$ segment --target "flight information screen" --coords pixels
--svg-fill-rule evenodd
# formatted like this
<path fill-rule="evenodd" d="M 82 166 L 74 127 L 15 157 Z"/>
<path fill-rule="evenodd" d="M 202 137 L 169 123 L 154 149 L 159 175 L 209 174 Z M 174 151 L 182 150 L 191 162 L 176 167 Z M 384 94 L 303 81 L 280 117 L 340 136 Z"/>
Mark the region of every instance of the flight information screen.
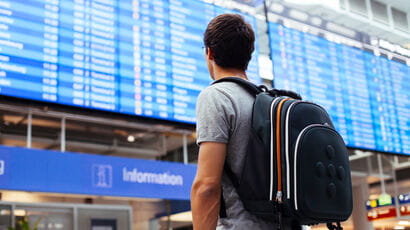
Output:
<path fill-rule="evenodd" d="M 281 88 L 290 89 L 300 93 L 304 99 L 318 103 L 328 110 L 336 128 L 350 147 L 405 154 L 410 154 L 410 67 L 405 64 L 356 48 L 327 40 L 319 36 L 286 27 L 280 24 L 269 22 L 271 49 L 275 79 L 275 88 Z"/>
<path fill-rule="evenodd" d="M 195 102 L 200 91 L 211 83 L 204 58 L 202 36 L 207 24 L 214 16 L 224 13 L 239 13 L 200 1 L 186 0 L 164 0 L 160 1 L 140 0 L 72 0 L 68 1 L 56 0 L 41 0 L 35 1 L 12 0 L 0 2 L 0 94 L 62 104 L 142 116 L 186 123 L 195 123 Z M 248 69 L 249 78 L 255 82 L 259 82 L 257 56 L 257 48 Z M 247 15 L 243 15 L 248 22 L 256 29 L 255 19 Z"/>

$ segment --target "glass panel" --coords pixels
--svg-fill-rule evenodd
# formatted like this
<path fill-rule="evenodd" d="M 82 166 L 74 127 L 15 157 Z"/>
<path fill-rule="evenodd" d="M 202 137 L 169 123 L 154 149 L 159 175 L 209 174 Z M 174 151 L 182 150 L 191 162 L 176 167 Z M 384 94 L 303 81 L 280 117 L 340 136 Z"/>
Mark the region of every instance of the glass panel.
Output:
<path fill-rule="evenodd" d="M 88 229 L 96 230 L 114 230 L 118 229 L 125 230 L 130 230 L 129 221 L 129 211 L 125 210 L 109 210 L 108 206 L 107 209 L 84 209 L 82 208 L 78 210 L 78 230 L 90 230 Z"/>
<path fill-rule="evenodd" d="M 0 230 L 7 230 L 7 228 L 11 226 L 11 206 L 9 205 L 0 205 Z"/>
<path fill-rule="evenodd" d="M 49 208 L 37 207 L 17 206 L 15 210 L 16 228 L 17 230 L 20 229 L 18 225 L 19 221 L 28 221 L 30 227 L 34 228 L 37 223 L 38 230 L 73 230 L 73 218 L 72 209 L 66 208 Z"/>

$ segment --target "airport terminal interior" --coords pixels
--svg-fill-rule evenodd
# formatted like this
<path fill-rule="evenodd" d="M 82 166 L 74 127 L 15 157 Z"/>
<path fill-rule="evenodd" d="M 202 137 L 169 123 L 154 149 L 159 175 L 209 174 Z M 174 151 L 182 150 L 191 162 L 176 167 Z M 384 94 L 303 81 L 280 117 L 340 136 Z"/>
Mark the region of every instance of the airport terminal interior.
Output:
<path fill-rule="evenodd" d="M 204 58 L 203 36 L 207 23 L 217 15 L 225 13 L 241 14 L 255 30 L 256 44 L 247 72 L 248 78 L 255 84 L 298 92 L 306 100 L 319 104 L 327 110 L 348 148 L 353 190 L 353 213 L 342 225 L 344 230 L 393 230 L 410 229 L 410 1 L 404 0 L 120 0 L 0 0 L 0 230 L 23 229 L 24 223 L 37 230 L 149 230 L 164 229 L 187 230 L 193 228 L 190 207 L 190 190 L 195 175 L 199 149 L 196 143 L 195 116 L 196 98 L 211 82 Z M 327 229 L 324 224 L 306 227 L 310 229 Z"/>

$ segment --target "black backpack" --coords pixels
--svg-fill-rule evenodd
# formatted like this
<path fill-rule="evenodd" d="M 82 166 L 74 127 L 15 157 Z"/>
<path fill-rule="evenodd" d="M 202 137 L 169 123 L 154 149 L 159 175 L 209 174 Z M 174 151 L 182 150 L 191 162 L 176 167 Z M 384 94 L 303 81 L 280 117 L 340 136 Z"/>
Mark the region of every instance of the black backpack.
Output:
<path fill-rule="evenodd" d="M 303 101 L 299 95 L 291 91 L 279 90 L 269 90 L 264 86 L 257 86 L 243 79 L 232 77 L 216 80 L 214 83 L 230 81 L 237 83 L 256 97 L 253 107 L 250 137 L 242 174 L 239 179 L 235 176 L 226 162 L 224 168 L 241 199 L 246 210 L 259 217 L 276 222 L 279 228 L 286 222 L 295 226 L 327 223 L 328 229 L 341 229 L 340 222 L 348 219 L 352 211 L 352 190 L 349 161 L 347 149 L 342 138 L 334 128 L 333 124 L 327 112 L 320 106 L 311 102 Z M 224 204 L 222 197 L 220 217 L 226 216 Z"/>

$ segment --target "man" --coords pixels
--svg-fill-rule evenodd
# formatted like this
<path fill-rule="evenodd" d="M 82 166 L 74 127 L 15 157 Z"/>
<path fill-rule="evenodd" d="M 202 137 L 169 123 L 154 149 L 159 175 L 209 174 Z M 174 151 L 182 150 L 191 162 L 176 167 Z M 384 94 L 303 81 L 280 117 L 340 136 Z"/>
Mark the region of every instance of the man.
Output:
<path fill-rule="evenodd" d="M 241 201 L 230 181 L 223 171 L 225 159 L 238 178 L 241 173 L 250 131 L 251 117 L 254 97 L 239 85 L 231 82 L 222 82 L 208 87 L 199 95 L 197 103 L 197 142 L 200 146 L 198 162 L 198 168 L 191 192 L 191 204 L 194 228 L 195 230 L 210 229 L 255 229 L 275 229 L 275 224 L 258 218 L 245 210 Z M 232 14 L 224 14 L 216 17 L 209 23 L 204 35 L 205 57 L 211 78 L 217 80 L 226 77 L 237 77 L 247 80 L 246 70 L 253 51 L 255 38 L 254 33 L 250 25 L 244 21 L 240 15 Z M 223 196 L 226 209 L 226 218 L 218 218 L 221 204 L 221 191 L 223 191 Z"/>

